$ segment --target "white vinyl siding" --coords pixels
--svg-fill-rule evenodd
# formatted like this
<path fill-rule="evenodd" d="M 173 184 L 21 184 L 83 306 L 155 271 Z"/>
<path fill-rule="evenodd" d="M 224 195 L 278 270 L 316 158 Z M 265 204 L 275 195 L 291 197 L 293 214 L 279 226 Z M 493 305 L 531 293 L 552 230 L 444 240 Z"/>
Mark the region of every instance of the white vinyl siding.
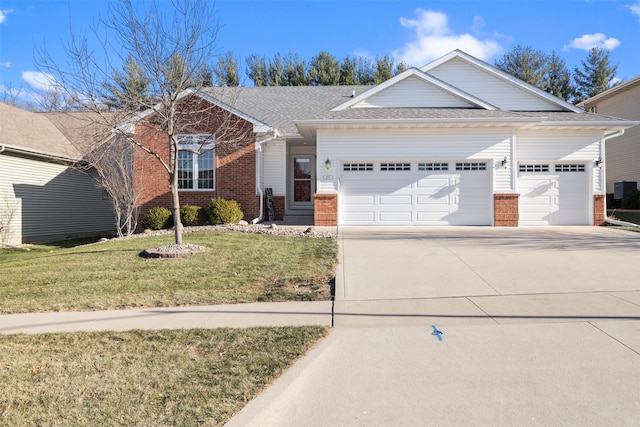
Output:
<path fill-rule="evenodd" d="M 473 108 L 475 106 L 423 80 L 412 76 L 405 79 L 353 106 L 353 108 L 375 107 L 390 108 Z"/>
<path fill-rule="evenodd" d="M 451 85 L 504 110 L 519 111 L 548 111 L 559 110 L 558 106 L 536 95 L 487 72 L 479 69 L 458 58 L 449 61 L 427 72 Z"/>
<path fill-rule="evenodd" d="M 60 164 L 37 160 L 5 152 L 0 155 L 0 214 L 5 214 L 9 209 L 13 211 L 13 217 L 8 232 L 2 237 L 11 242 L 20 243 L 53 240 L 93 234 L 111 233 L 115 231 L 113 210 L 110 200 L 104 197 L 103 190 L 97 187 L 94 180 L 87 174 Z"/>
<path fill-rule="evenodd" d="M 272 188 L 274 196 L 285 196 L 286 192 L 286 142 L 283 140 L 273 140 L 262 145 L 262 188 Z"/>
<path fill-rule="evenodd" d="M 341 162 L 398 162 L 415 161 L 420 163 L 462 159 L 475 159 L 486 161 L 488 169 L 493 169 L 494 192 L 513 192 L 511 168 L 502 168 L 498 162 L 506 156 L 510 156 L 512 131 L 502 129 L 495 130 L 475 129 L 416 129 L 394 130 L 326 130 L 320 129 L 317 136 L 318 168 L 324 172 L 318 179 L 318 191 L 322 193 L 338 192 L 338 171 L 335 166 Z M 325 172 L 323 163 L 327 158 L 331 159 L 333 165 L 331 170 Z"/>
<path fill-rule="evenodd" d="M 596 167 L 590 167 L 595 161 L 601 157 L 602 133 L 595 131 L 562 131 L 558 130 L 553 132 L 519 132 L 517 139 L 518 161 L 522 163 L 529 163 L 538 161 L 577 162 L 585 164 L 587 169 L 591 169 L 592 180 L 591 184 L 594 194 L 600 194 L 604 193 L 603 169 Z"/>

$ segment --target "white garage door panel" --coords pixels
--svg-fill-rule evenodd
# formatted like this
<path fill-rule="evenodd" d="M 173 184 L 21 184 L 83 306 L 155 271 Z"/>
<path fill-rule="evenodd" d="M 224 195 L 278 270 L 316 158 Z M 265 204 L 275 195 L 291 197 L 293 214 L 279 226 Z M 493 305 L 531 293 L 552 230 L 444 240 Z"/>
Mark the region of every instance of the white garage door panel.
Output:
<path fill-rule="evenodd" d="M 343 171 L 340 177 L 340 225 L 411 225 L 489 225 L 491 210 L 490 176 L 488 170 L 474 171 L 455 171 L 455 163 L 450 163 L 449 171 L 419 171 L 416 163 L 411 163 L 411 171 L 381 171 L 377 162 L 373 171 Z"/>
<path fill-rule="evenodd" d="M 589 173 L 585 170 L 578 172 L 520 172 L 518 180 L 520 193 L 519 225 L 586 225 L 590 224 L 589 205 Z M 553 171 L 553 165 L 549 170 Z"/>

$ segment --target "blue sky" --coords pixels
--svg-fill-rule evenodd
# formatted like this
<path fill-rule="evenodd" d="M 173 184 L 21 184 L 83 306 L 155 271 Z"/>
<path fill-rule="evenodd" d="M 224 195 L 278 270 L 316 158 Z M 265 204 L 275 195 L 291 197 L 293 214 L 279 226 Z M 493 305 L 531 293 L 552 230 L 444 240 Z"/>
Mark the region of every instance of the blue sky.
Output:
<path fill-rule="evenodd" d="M 549 53 L 554 50 L 567 61 L 568 67 L 578 66 L 593 45 L 611 49 L 611 60 L 619 65 L 617 77 L 624 80 L 640 75 L 640 0 L 459 0 L 437 1 L 381 0 L 305 0 L 289 1 L 258 0 L 217 0 L 216 5 L 221 26 L 218 37 L 218 46 L 221 53 L 232 51 L 243 63 L 246 57 L 254 53 L 270 57 L 277 53 L 297 53 L 307 61 L 324 49 L 340 59 L 348 55 L 376 56 L 390 55 L 413 66 L 421 66 L 455 49 L 460 49 L 492 64 L 518 44 L 535 48 Z M 65 61 L 61 47 L 70 37 L 70 27 L 76 32 L 89 29 L 92 22 L 101 14 L 106 14 L 110 0 L 0 0 L 0 89 L 23 87 L 23 95 L 41 86 L 44 80 L 34 62 L 34 49 L 46 43 L 48 49 L 59 62 Z M 170 0 L 159 0 L 163 7 L 171 6 Z"/>

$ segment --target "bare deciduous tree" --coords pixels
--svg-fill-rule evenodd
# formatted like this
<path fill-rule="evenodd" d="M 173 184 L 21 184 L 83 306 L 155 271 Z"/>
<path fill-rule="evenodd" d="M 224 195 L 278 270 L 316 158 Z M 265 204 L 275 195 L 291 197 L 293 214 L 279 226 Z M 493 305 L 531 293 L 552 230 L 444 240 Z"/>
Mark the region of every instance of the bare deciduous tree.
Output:
<path fill-rule="evenodd" d="M 99 21 L 92 31 L 100 45 L 99 57 L 86 35 L 73 34 L 66 47 L 68 68 L 62 69 L 44 48 L 39 55 L 41 68 L 53 75 L 69 94 L 75 94 L 73 101 L 93 113 L 91 117 L 95 124 L 112 132 L 116 136 L 104 149 L 117 149 L 119 141 L 126 141 L 138 150 L 154 158 L 159 166 L 166 171 L 171 194 L 176 243 L 182 243 L 182 228 L 180 216 L 178 153 L 180 149 L 180 138 L 182 134 L 205 133 L 211 134 L 195 152 L 211 149 L 211 143 L 223 150 L 255 140 L 251 126 L 240 126 L 237 118 L 226 108 L 204 101 L 203 80 L 209 61 L 215 57 L 218 22 L 212 3 L 205 0 L 172 0 L 172 15 L 161 11 L 155 1 L 121 0 L 110 7 L 108 17 Z M 114 87 L 113 76 L 118 74 L 127 60 L 134 61 L 141 73 L 149 79 L 148 96 L 127 99 L 127 110 L 107 111 L 104 100 L 114 93 L 105 93 L 104 88 Z M 159 145 L 151 143 L 159 138 L 165 141 Z M 95 152 L 96 144 L 87 151 Z M 100 146 L 104 140 L 93 141 Z"/>

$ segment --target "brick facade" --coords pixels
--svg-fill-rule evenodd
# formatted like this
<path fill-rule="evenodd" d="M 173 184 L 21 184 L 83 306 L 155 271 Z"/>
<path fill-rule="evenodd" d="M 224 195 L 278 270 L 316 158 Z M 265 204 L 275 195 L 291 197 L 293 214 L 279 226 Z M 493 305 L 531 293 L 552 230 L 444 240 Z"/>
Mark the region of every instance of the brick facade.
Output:
<path fill-rule="evenodd" d="M 314 224 L 317 226 L 338 226 L 338 194 L 320 194 L 316 193 L 314 196 Z"/>
<path fill-rule="evenodd" d="M 186 124 L 182 125 L 179 133 L 188 134 L 212 134 L 216 135 L 215 158 L 215 191 L 198 191 L 180 190 L 180 205 L 194 205 L 208 207 L 212 198 L 217 197 L 237 200 L 241 205 L 244 212 L 244 219 L 248 221 L 258 216 L 259 210 L 259 198 L 256 192 L 256 167 L 255 138 L 252 132 L 252 124 L 198 98 L 193 98 L 185 101 L 181 110 L 191 112 L 182 119 Z M 139 225 L 143 214 L 153 207 L 162 206 L 171 209 L 172 205 L 168 173 L 157 157 L 137 147 L 134 161 L 136 185 L 141 193 L 139 204 Z M 157 154 L 168 164 L 169 158 L 169 147 L 166 135 L 153 125 L 153 117 L 147 121 L 138 124 L 135 131 L 137 141 Z"/>
<path fill-rule="evenodd" d="M 494 226 L 517 227 L 519 222 L 519 194 L 507 193 L 503 194 L 494 194 Z"/>
<path fill-rule="evenodd" d="M 605 222 L 606 213 L 605 210 L 605 195 L 601 194 L 594 194 L 594 201 L 593 205 L 594 209 L 593 215 L 594 221 L 594 225 L 597 226 L 603 225 Z"/>

